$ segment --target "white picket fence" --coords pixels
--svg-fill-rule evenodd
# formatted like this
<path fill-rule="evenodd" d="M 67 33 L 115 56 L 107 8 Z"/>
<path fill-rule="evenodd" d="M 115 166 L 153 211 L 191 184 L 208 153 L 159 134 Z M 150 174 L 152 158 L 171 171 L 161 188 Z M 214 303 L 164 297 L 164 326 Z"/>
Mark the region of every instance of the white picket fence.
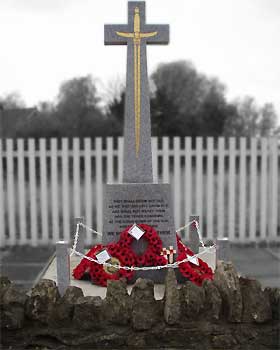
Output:
<path fill-rule="evenodd" d="M 243 242 L 266 240 L 277 242 L 280 238 L 280 222 L 279 218 L 280 204 L 280 144 L 276 138 L 247 139 L 243 138 L 204 138 L 198 137 L 194 140 L 187 137 L 183 139 L 165 137 L 161 139 L 152 138 L 154 177 L 159 183 L 171 182 L 174 206 L 175 225 L 177 229 L 187 222 L 190 214 L 199 215 L 201 220 L 201 228 L 204 238 L 209 239 L 219 236 L 228 236 L 232 241 Z M 86 224 L 102 232 L 103 210 L 103 183 L 117 183 L 122 181 L 123 138 L 68 139 L 64 138 L 47 140 L 41 139 L 35 142 L 34 139 L 0 140 L 0 246 L 20 244 L 36 245 L 53 243 L 61 239 L 70 240 L 74 232 L 74 218 L 84 216 Z M 87 232 L 86 243 L 90 244 L 97 239 Z"/>

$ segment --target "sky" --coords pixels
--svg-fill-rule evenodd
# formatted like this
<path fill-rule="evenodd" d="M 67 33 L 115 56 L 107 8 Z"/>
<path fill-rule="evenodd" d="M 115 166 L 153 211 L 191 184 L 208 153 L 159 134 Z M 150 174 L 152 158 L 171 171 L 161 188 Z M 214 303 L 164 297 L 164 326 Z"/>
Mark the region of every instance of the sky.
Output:
<path fill-rule="evenodd" d="M 104 24 L 127 24 L 127 0 L 0 0 L 0 96 L 16 90 L 30 107 L 41 101 L 53 101 L 58 92 L 60 83 L 70 78 L 92 74 L 101 88 L 105 91 L 110 82 L 125 79 L 126 59 L 126 50 L 124 46 L 104 46 Z M 280 0 L 146 0 L 147 24 L 170 24 L 170 44 L 166 46 L 148 46 L 148 67 L 150 74 L 159 63 L 180 60 L 189 60 L 194 64 L 198 71 L 212 77 L 216 77 L 226 85 L 228 100 L 249 95 L 254 97 L 260 106 L 269 101 L 275 105 L 278 115 L 280 114 Z"/>

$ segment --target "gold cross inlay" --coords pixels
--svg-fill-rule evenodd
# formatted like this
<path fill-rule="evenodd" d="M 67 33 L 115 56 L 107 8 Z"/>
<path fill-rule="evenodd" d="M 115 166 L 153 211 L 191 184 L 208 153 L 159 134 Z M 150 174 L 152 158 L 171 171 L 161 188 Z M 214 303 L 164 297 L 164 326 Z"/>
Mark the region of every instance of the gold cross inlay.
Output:
<path fill-rule="evenodd" d="M 140 141 L 141 119 L 141 38 L 147 38 L 157 36 L 157 32 L 150 32 L 146 33 L 141 31 L 140 20 L 140 12 L 138 7 L 135 7 L 134 12 L 134 32 L 130 33 L 117 31 L 116 34 L 121 37 L 129 38 L 133 38 L 134 48 L 134 101 L 135 123 L 135 145 L 136 155 L 138 158 L 140 147 Z"/>

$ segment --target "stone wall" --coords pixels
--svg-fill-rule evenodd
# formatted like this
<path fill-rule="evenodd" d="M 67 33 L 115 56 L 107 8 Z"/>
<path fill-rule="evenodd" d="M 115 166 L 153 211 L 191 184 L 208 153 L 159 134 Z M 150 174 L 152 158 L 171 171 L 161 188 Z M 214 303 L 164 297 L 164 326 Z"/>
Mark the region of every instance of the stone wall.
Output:
<path fill-rule="evenodd" d="M 33 288 L 29 296 L 14 287 L 6 277 L 0 278 L 0 294 L 2 345 L 7 348 L 67 349 L 120 348 L 175 348 L 212 350 L 217 349 L 229 350 L 240 349 L 278 349 L 280 344 L 280 288 L 261 288 L 259 281 L 238 276 L 232 264 L 220 263 L 216 271 L 214 281 L 205 281 L 201 288 L 189 282 L 177 287 L 174 270 L 168 270 L 165 283 L 165 296 L 163 300 L 154 300 L 154 286 L 152 281 L 139 278 L 128 296 L 125 281 L 112 281 L 108 283 L 106 299 L 90 296 L 84 297 L 82 290 L 76 287 L 69 287 L 62 298 L 54 282 L 49 280 L 43 280 Z"/>

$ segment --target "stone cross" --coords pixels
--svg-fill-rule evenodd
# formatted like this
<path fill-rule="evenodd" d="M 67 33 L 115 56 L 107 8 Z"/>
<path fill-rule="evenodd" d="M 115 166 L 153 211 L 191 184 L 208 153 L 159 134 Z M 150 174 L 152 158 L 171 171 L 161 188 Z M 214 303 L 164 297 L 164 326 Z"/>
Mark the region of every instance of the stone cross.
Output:
<path fill-rule="evenodd" d="M 128 24 L 122 25 L 105 25 L 105 45 L 127 45 L 127 65 L 124 134 L 124 145 L 123 184 L 107 184 L 104 193 L 104 221 L 102 243 L 106 244 L 113 242 L 117 242 L 122 231 L 135 223 L 145 223 L 155 228 L 161 238 L 164 247 L 177 247 L 176 242 L 170 185 L 153 183 L 151 139 L 150 101 L 147 69 L 146 44 L 167 44 L 169 40 L 169 25 L 147 25 L 145 21 L 145 2 L 128 2 Z M 135 271 L 135 280 L 140 277 L 151 279 L 156 283 L 162 283 L 164 280 L 165 270 Z M 133 250 L 138 254 L 143 254 L 147 246 L 147 242 L 141 238 L 138 231 L 133 229 L 135 239 L 132 244 Z"/>
<path fill-rule="evenodd" d="M 169 40 L 169 25 L 147 25 L 145 21 L 145 2 L 128 2 L 128 24 L 124 25 L 105 25 L 104 31 L 105 45 L 127 45 L 127 65 L 126 88 L 125 111 L 124 140 L 124 164 L 123 183 L 153 183 L 151 136 L 150 103 L 147 68 L 146 47 L 147 44 L 168 44 Z"/>

